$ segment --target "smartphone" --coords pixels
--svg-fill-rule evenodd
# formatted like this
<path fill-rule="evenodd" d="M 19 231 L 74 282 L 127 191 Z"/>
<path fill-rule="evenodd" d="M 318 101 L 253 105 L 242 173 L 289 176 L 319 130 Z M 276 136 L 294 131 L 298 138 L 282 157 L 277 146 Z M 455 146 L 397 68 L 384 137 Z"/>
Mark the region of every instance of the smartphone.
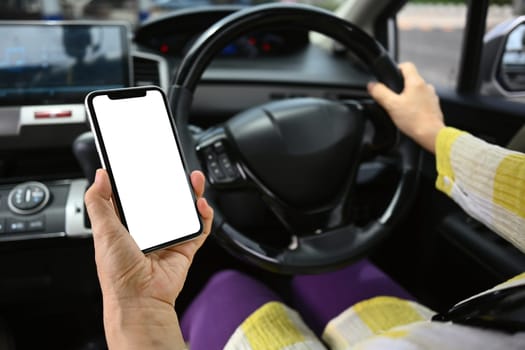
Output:
<path fill-rule="evenodd" d="M 94 134 L 98 153 L 103 167 L 107 170 L 111 181 L 114 201 L 122 222 L 142 251 L 146 253 L 197 237 L 202 230 L 202 222 L 196 206 L 196 202 L 179 143 L 174 122 L 168 107 L 166 97 L 160 88 L 153 86 L 93 91 L 86 96 L 85 102 L 91 127 Z"/>

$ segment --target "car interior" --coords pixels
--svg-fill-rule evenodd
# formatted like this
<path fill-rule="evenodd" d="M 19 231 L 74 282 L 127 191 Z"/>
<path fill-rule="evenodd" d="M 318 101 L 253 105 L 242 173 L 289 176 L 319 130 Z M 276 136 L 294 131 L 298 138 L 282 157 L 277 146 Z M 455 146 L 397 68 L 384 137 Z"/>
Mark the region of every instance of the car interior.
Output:
<path fill-rule="evenodd" d="M 525 271 L 525 254 L 464 212 L 447 196 L 435 189 L 435 158 L 400 133 L 366 91 L 367 82 L 378 80 L 400 93 L 404 83 L 397 66 L 400 54 L 397 15 L 407 5 L 407 0 L 345 0 L 334 11 L 292 3 L 205 5 L 178 7 L 135 24 L 113 19 L 49 20 L 7 18 L 0 21 L 0 303 L 0 349 L 105 349 L 101 294 L 97 278 L 90 224 L 82 199 L 100 165 L 83 98 L 92 90 L 154 85 L 166 92 L 188 170 L 201 169 L 207 177 L 206 195 L 215 210 L 213 233 L 195 258 L 175 309 L 181 314 L 214 272 L 234 268 L 256 277 L 287 298 L 288 283 L 292 275 L 330 272 L 363 259 L 369 259 L 423 304 L 440 313 L 456 303 Z M 525 17 L 516 17 L 486 33 L 486 20 L 490 0 L 468 1 L 456 84 L 452 88 L 436 86 L 446 123 L 497 145 L 525 151 L 524 121 L 525 71 Z"/>

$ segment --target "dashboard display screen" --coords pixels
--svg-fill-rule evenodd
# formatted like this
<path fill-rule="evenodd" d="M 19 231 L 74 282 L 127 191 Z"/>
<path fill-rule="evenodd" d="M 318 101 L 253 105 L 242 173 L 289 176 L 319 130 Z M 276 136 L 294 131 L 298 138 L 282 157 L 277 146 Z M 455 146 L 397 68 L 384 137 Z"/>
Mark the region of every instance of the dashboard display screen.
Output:
<path fill-rule="evenodd" d="M 37 105 L 55 103 L 82 103 L 86 94 L 93 90 L 125 87 L 130 85 L 130 62 L 128 36 L 128 29 L 126 25 L 114 24 L 56 22 L 28 23 L 12 23 L 0 22 L 0 105 Z"/>

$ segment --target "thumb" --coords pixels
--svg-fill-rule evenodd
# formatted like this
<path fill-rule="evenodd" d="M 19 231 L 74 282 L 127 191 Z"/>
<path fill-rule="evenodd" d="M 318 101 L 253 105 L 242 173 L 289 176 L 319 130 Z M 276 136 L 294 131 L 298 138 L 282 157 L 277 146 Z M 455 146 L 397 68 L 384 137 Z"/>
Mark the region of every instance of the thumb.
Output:
<path fill-rule="evenodd" d="M 369 82 L 367 86 L 368 92 L 376 102 L 378 102 L 383 108 L 388 109 L 389 102 L 398 95 L 391 90 L 385 85 L 379 82 Z"/>
<path fill-rule="evenodd" d="M 103 169 L 97 169 L 94 182 L 86 194 L 85 200 L 90 202 L 95 201 L 99 198 L 104 200 L 109 201 L 111 198 L 112 191 L 111 186 L 107 172 Z"/>
<path fill-rule="evenodd" d="M 112 192 L 111 186 L 107 172 L 102 169 L 98 169 L 96 173 L 95 180 L 94 182 L 85 194 L 85 203 L 92 226 L 95 240 L 102 239 L 102 235 L 107 239 L 111 239 L 108 236 L 114 235 L 123 228 L 121 223 L 115 211 L 113 204 L 111 200 Z"/>

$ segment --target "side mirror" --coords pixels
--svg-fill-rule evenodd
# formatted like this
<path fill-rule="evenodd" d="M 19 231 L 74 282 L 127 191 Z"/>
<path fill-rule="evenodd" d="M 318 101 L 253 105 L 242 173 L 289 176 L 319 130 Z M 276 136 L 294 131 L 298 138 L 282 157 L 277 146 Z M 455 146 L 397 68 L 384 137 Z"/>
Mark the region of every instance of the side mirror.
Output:
<path fill-rule="evenodd" d="M 501 95 L 512 98 L 525 96 L 525 15 L 512 20 L 504 22 L 494 28 L 485 35 L 481 66 L 482 79 L 481 92 L 487 95 Z"/>

